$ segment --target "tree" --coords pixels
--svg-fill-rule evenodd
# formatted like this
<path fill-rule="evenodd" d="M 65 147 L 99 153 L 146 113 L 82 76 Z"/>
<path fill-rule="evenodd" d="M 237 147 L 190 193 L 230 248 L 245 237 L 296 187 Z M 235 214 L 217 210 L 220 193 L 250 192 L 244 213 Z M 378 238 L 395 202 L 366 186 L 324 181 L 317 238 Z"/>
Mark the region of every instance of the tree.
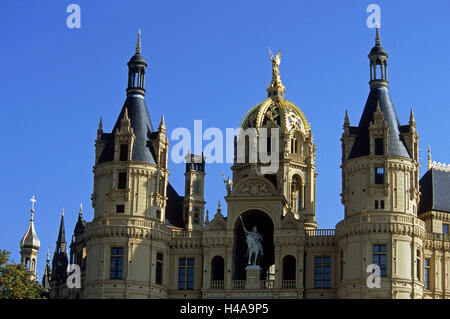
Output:
<path fill-rule="evenodd" d="M 4 250 L 0 250 L 0 299 L 42 299 L 45 289 L 36 281 L 31 279 L 32 273 L 28 271 L 24 265 L 20 264 L 10 263 L 9 258 L 10 252 Z"/>

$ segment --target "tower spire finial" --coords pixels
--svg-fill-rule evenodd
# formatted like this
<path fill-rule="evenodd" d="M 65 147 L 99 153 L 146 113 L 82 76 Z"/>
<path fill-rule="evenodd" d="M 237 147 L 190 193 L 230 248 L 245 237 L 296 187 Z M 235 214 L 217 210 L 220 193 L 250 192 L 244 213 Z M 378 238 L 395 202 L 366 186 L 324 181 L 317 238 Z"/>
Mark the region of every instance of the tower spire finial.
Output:
<path fill-rule="evenodd" d="M 33 221 L 34 214 L 35 210 L 34 205 L 36 201 L 35 196 L 36 195 L 33 195 L 30 200 L 32 204 L 31 213 L 31 219 L 29 220 Z"/>
<path fill-rule="evenodd" d="M 270 59 L 272 63 L 272 79 L 270 85 L 267 89 L 269 96 L 277 97 L 281 97 L 284 95 L 285 89 L 281 81 L 280 73 L 279 70 L 279 66 L 281 62 L 281 51 L 280 49 L 275 57 L 269 47 L 268 50 L 270 55 Z"/>
<path fill-rule="evenodd" d="M 139 28 L 138 32 L 138 36 L 136 48 L 136 54 L 141 54 L 141 31 Z"/>
<path fill-rule="evenodd" d="M 378 22 L 377 21 L 376 28 L 376 35 L 375 44 L 377 45 L 381 45 L 381 40 L 379 30 L 380 27 Z"/>

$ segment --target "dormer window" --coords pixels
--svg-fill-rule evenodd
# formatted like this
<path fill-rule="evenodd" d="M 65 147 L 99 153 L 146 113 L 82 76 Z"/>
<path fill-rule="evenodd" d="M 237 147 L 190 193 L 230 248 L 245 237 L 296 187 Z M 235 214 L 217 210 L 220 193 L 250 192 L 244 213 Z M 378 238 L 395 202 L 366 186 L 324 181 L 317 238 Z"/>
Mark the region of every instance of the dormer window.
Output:
<path fill-rule="evenodd" d="M 375 138 L 375 155 L 384 155 L 384 142 L 383 138 Z"/>
<path fill-rule="evenodd" d="M 128 159 L 128 144 L 120 144 L 120 155 L 119 160 L 122 161 L 127 161 Z"/>

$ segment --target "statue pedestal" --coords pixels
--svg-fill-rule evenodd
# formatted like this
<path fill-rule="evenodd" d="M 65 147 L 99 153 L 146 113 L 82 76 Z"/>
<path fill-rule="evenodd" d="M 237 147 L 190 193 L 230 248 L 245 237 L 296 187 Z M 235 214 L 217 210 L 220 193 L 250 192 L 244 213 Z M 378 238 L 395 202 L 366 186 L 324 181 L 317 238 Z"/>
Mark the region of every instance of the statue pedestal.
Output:
<path fill-rule="evenodd" d="M 245 268 L 246 270 L 246 280 L 245 289 L 260 289 L 260 275 L 261 269 L 259 266 L 255 265 L 250 265 Z"/>

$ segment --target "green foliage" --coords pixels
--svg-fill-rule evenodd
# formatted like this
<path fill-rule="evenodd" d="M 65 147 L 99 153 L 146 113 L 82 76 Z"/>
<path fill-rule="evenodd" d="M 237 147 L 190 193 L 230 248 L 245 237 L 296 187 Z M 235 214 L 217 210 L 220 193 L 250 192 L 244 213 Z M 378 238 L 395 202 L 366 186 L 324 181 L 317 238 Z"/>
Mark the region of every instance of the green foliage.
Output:
<path fill-rule="evenodd" d="M 10 252 L 4 250 L 0 250 L 0 299 L 41 299 L 45 290 L 36 280 L 30 280 L 32 273 L 28 271 L 24 265 L 12 263 L 9 263 L 9 258 Z"/>

